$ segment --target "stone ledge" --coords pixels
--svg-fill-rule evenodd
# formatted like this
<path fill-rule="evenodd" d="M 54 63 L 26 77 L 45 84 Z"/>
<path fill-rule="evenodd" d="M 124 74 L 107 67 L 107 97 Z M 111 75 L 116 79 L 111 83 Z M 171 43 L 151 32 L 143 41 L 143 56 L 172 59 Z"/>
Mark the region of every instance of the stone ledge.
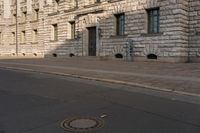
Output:
<path fill-rule="evenodd" d="M 82 16 L 88 14 L 96 13 L 99 12 L 103 12 L 105 10 L 103 8 L 99 8 L 97 9 L 93 9 L 85 11 L 84 11 L 77 13 L 77 16 Z"/>
<path fill-rule="evenodd" d="M 58 42 L 58 40 L 51 40 L 48 42 Z"/>
<path fill-rule="evenodd" d="M 25 43 L 18 43 L 21 45 L 28 45 Z"/>
<path fill-rule="evenodd" d="M 76 38 L 72 39 L 65 39 L 65 41 L 77 41 L 78 39 L 79 38 Z"/>
<path fill-rule="evenodd" d="M 109 38 L 115 39 L 116 37 L 116 39 L 121 38 L 125 38 L 129 36 L 127 35 L 111 35 Z"/>
<path fill-rule="evenodd" d="M 35 44 L 34 45 L 38 44 L 38 42 L 31 42 L 31 44 Z"/>
<path fill-rule="evenodd" d="M 142 33 L 141 36 L 147 37 L 160 36 L 164 35 L 163 32 L 159 32 L 161 33 Z"/>
<path fill-rule="evenodd" d="M 11 24 L 8 26 L 16 26 L 16 22 L 15 24 Z"/>
<path fill-rule="evenodd" d="M 64 10 L 65 13 L 76 11 L 78 8 L 79 7 L 75 7 L 67 10 Z"/>
<path fill-rule="evenodd" d="M 102 3 L 100 2 L 96 2 L 93 4 L 84 6 L 84 8 L 88 8 L 98 6 Z"/>
<path fill-rule="evenodd" d="M 40 21 L 38 20 L 34 20 L 30 21 L 30 23 L 35 23 Z"/>
<path fill-rule="evenodd" d="M 48 16 L 52 16 L 56 15 L 60 13 L 58 10 L 57 12 L 49 13 Z"/>
<path fill-rule="evenodd" d="M 19 25 L 23 25 L 27 23 L 25 22 L 20 22 Z"/>
<path fill-rule="evenodd" d="M 123 0 L 108 0 L 108 3 L 112 3 L 121 1 L 125 1 Z"/>

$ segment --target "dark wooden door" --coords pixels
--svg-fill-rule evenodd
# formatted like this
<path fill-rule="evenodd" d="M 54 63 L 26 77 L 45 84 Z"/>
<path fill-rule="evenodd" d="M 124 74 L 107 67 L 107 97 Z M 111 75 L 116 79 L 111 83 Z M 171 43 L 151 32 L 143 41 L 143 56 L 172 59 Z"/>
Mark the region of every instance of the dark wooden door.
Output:
<path fill-rule="evenodd" d="M 88 55 L 91 56 L 96 56 L 96 27 L 90 27 L 89 29 L 88 27 L 89 35 L 89 40 L 88 43 L 89 41 L 88 48 Z"/>

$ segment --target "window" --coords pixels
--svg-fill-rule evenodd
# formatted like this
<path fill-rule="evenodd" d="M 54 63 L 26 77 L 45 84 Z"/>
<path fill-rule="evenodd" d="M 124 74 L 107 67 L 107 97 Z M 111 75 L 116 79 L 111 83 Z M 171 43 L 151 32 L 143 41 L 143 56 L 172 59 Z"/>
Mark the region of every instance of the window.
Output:
<path fill-rule="evenodd" d="M 124 35 L 124 29 L 125 19 L 125 15 L 123 14 L 117 14 L 116 16 L 115 14 L 116 20 L 116 35 Z"/>
<path fill-rule="evenodd" d="M 13 14 L 12 19 L 13 23 L 16 23 L 16 14 Z"/>
<path fill-rule="evenodd" d="M 38 30 L 36 29 L 33 30 L 32 38 L 32 42 L 38 42 Z"/>
<path fill-rule="evenodd" d="M 34 12 L 34 19 L 37 20 L 39 19 L 39 9 L 35 9 Z"/>
<path fill-rule="evenodd" d="M 2 33 L 0 31 L 0 44 L 2 44 Z"/>
<path fill-rule="evenodd" d="M 153 54 L 149 54 L 148 56 L 147 54 L 147 59 L 157 59 L 159 57 L 157 55 Z"/>
<path fill-rule="evenodd" d="M 24 23 L 26 20 L 27 12 L 23 12 L 22 15 L 22 19 Z"/>
<path fill-rule="evenodd" d="M 26 38 L 25 40 L 26 36 L 26 32 L 24 31 L 22 31 L 21 34 L 21 43 L 25 43 L 26 42 Z"/>
<path fill-rule="evenodd" d="M 58 28 L 57 24 L 53 24 L 52 27 L 52 40 L 56 40 L 54 41 L 58 40 Z"/>
<path fill-rule="evenodd" d="M 59 0 L 55 0 L 55 6 L 54 4 L 55 11 L 58 11 L 59 4 Z"/>
<path fill-rule="evenodd" d="M 124 56 L 120 53 L 116 53 L 118 54 L 115 54 L 115 58 L 117 58 L 122 59 L 123 57 Z"/>
<path fill-rule="evenodd" d="M 79 0 L 75 0 L 75 7 L 78 8 L 78 3 L 79 5 L 78 1 Z"/>
<path fill-rule="evenodd" d="M 156 9 L 151 9 L 147 10 L 148 18 L 148 33 L 159 33 L 160 23 L 160 12 L 159 8 L 154 8 Z"/>
<path fill-rule="evenodd" d="M 96 3 L 100 3 L 102 1 L 100 0 L 96 0 Z"/>
<path fill-rule="evenodd" d="M 70 22 L 71 26 L 71 39 L 75 39 L 75 28 L 76 30 L 75 22 Z"/>
<path fill-rule="evenodd" d="M 10 43 L 14 44 L 15 42 L 16 37 L 15 32 L 12 32 L 12 41 L 11 39 L 12 42 Z"/>

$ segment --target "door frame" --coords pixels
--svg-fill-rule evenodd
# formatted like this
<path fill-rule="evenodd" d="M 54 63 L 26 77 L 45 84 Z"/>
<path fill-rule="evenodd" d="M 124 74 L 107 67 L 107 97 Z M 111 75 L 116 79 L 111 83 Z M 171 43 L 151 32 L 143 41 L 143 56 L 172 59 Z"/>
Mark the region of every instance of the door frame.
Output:
<path fill-rule="evenodd" d="M 97 44 L 97 26 L 90 26 L 92 27 L 87 27 L 88 35 L 87 41 L 88 43 L 88 56 L 97 56 L 98 47 Z M 94 28 L 95 30 L 95 35 L 96 33 L 95 40 L 95 55 L 90 55 L 90 29 L 91 29 Z"/>

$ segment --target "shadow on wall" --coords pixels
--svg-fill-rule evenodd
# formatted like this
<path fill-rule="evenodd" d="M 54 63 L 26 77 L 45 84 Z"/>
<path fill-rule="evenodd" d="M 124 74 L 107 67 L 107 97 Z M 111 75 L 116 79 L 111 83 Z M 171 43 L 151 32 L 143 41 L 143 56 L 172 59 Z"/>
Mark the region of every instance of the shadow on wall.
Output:
<path fill-rule="evenodd" d="M 99 17 L 103 17 L 98 20 L 100 28 L 98 30 L 98 23 L 89 20 L 83 24 L 82 23 L 79 27 L 79 22 L 77 22 L 77 28 L 81 31 L 75 31 L 75 34 L 76 38 L 74 39 L 67 39 L 63 37 L 66 33 L 62 33 L 63 34 L 58 36 L 58 41 L 53 41 L 49 40 L 49 42 L 44 41 L 46 42 L 44 46 L 46 51 L 43 51 L 45 55 L 43 57 L 63 58 L 61 57 L 66 58 L 66 57 L 70 58 L 78 56 L 90 56 L 89 52 L 91 47 L 94 47 L 96 55 L 96 56 L 100 57 L 104 57 L 108 59 L 112 59 L 127 60 L 129 55 L 133 56 L 134 59 L 134 51 L 138 52 L 135 55 L 142 55 L 143 51 L 144 50 L 137 51 L 135 50 L 134 45 L 133 47 L 129 47 L 127 46 L 128 40 L 131 40 L 128 35 L 121 35 L 117 36 L 115 32 L 117 31 L 116 28 L 116 22 L 112 20 L 112 21 L 109 19 L 114 19 L 115 16 L 117 20 L 117 17 L 113 14 L 109 16 L 103 16 L 100 12 Z M 95 27 L 97 28 L 96 33 L 98 35 L 99 41 L 97 41 L 96 45 L 92 46 L 89 45 L 91 40 L 89 36 L 89 32 L 88 32 L 90 27 Z M 150 54 L 148 49 L 145 53 L 146 59 L 152 59 L 157 60 L 159 55 L 155 55 L 158 53 Z M 32 53 L 27 52 L 29 48 L 27 48 L 26 52 L 22 51 L 20 54 L 25 57 L 31 55 L 36 57 L 39 56 L 39 53 L 31 51 Z M 81 19 L 85 17 L 89 19 L 92 19 L 93 17 L 89 15 L 82 15 L 80 18 L 82 22 L 85 19 Z M 59 28 L 59 22 L 56 27 L 58 28 L 58 33 L 60 33 Z M 125 26 L 125 30 L 129 31 L 126 28 L 130 28 Z M 49 20 L 44 20 L 48 23 Z M 114 24 L 107 24 L 109 23 L 113 22 L 112 23 Z M 77 21 L 80 19 L 78 17 Z M 137 49 L 142 49 L 141 47 Z M 138 31 L 139 35 L 140 31 Z M 131 54 L 129 53 L 132 52 Z"/>
<path fill-rule="evenodd" d="M 45 57 L 61 58 L 65 58 L 82 57 L 88 57 L 89 55 L 89 48 L 88 43 L 83 43 L 81 38 L 79 39 L 78 38 L 68 41 L 65 42 L 67 43 L 58 44 L 56 48 L 45 54 Z M 104 42 L 104 41 L 111 42 L 112 44 L 112 40 L 108 38 L 103 38 L 103 39 L 99 41 L 104 43 L 104 45 L 101 43 L 95 51 L 96 52 L 96 56 L 89 56 L 92 57 L 99 57 L 100 59 L 105 58 L 105 60 L 111 59 L 126 60 L 127 53 L 126 52 L 126 43 L 127 43 L 125 39 L 122 39 L 122 41 L 119 41 L 119 43 L 110 47 L 109 42 L 106 46 Z M 96 45 L 95 47 L 97 47 Z M 108 40 L 110 41 L 107 41 Z"/>
<path fill-rule="evenodd" d="M 127 40 L 127 36 L 121 37 L 117 37 L 116 35 L 112 35 L 108 36 L 108 32 L 113 33 L 113 28 L 108 26 L 106 22 L 107 21 L 109 21 L 110 17 L 106 18 L 102 19 L 98 22 L 100 23 L 100 28 L 98 28 L 97 23 L 90 23 L 89 26 L 87 25 L 80 30 L 82 31 L 76 31 L 75 34 L 75 39 L 65 39 L 65 41 L 62 37 L 62 41 L 59 37 L 57 42 L 53 41 L 53 42 L 50 41 L 48 45 L 57 46 L 53 48 L 49 47 L 53 49 L 47 49 L 48 52 L 46 52 L 45 57 L 62 58 L 70 58 L 80 56 L 80 57 L 85 56 L 89 56 L 91 51 L 94 50 L 96 56 L 99 57 L 104 57 L 110 59 L 116 59 L 125 60 L 127 55 L 126 51 Z M 90 39 L 89 30 L 92 27 L 96 27 L 97 41 L 94 41 L 97 43 L 91 43 L 89 42 L 95 38 Z M 64 43 L 60 43 L 58 42 L 63 42 Z"/>
<path fill-rule="evenodd" d="M 132 40 L 132 43 L 136 43 L 127 35 L 119 36 L 118 37 L 112 29 L 116 30 L 115 26 L 117 25 L 115 24 L 111 25 L 113 26 L 108 25 L 109 19 L 113 18 L 113 16 L 108 16 L 104 18 L 98 21 L 100 26 L 99 30 L 96 30 L 97 38 L 100 38 L 99 39 L 98 43 L 94 44 L 95 51 L 97 57 L 108 59 L 130 60 L 132 61 L 135 56 L 142 57 L 137 54 L 140 52 L 140 54 L 145 53 L 143 57 L 141 58 L 144 58 L 148 60 L 158 60 L 159 56 L 159 52 L 153 49 L 146 49 L 145 45 L 144 49 L 140 48 L 136 49 L 135 45 L 137 45 L 138 44 L 134 44 L 131 46 L 126 45 Z M 89 43 L 92 39 L 91 40 L 89 34 L 89 30 L 91 27 L 95 27 L 98 29 L 97 23 L 93 23 L 88 24 L 90 25 L 85 24 L 85 26 L 81 27 L 79 27 L 80 31 L 76 31 L 75 34 L 76 38 L 74 39 L 70 39 L 66 40 L 65 38 L 61 40 L 61 39 L 56 42 L 55 41 L 51 42 L 51 40 L 48 45 L 57 46 L 53 48 L 51 46 L 49 47 L 53 49 L 47 49 L 48 52 L 46 52 L 45 57 L 62 58 L 70 58 L 79 56 L 80 57 L 85 56 L 89 56 L 90 47 L 90 43 Z M 62 41 L 64 42 L 59 44 L 59 42 L 63 42 Z M 137 50 L 139 49 L 140 51 Z M 127 57 L 130 56 L 132 57 Z"/>

